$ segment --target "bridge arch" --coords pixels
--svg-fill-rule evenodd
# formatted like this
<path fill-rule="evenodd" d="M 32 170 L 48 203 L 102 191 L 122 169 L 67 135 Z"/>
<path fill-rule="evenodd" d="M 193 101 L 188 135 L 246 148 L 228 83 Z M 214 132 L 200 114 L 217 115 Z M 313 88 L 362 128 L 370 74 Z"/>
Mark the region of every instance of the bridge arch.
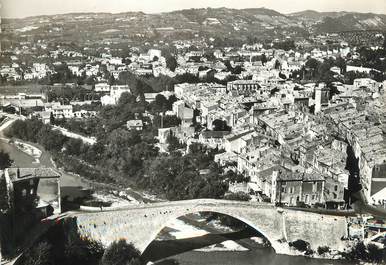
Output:
<path fill-rule="evenodd" d="M 274 240 L 270 237 L 269 232 L 266 231 L 258 227 L 254 222 L 243 217 L 236 216 L 226 211 L 219 209 L 220 210 L 212 211 L 194 211 L 196 210 L 188 211 L 182 215 L 174 214 L 176 215 L 171 215 L 169 219 L 164 223 L 160 224 L 160 226 L 154 231 L 150 235 L 148 240 L 145 245 L 143 250 L 141 250 L 142 253 L 146 252 L 146 251 L 150 245 L 157 237 L 162 231 L 162 230 L 170 225 L 176 220 L 182 217 L 186 216 L 190 214 L 205 213 L 211 213 L 218 214 L 230 217 L 235 219 L 243 223 L 250 228 L 251 228 L 266 239 L 270 244 L 272 248 L 276 251 L 275 246 L 277 247 L 277 245 Z"/>

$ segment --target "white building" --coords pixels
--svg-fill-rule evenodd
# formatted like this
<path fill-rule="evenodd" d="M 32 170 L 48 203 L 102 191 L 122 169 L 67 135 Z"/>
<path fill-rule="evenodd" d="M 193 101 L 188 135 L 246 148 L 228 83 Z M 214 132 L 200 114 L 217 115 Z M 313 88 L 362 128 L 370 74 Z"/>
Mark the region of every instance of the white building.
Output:
<path fill-rule="evenodd" d="M 353 81 L 354 88 L 359 88 L 364 87 L 368 88 L 373 92 L 377 92 L 379 87 L 379 85 L 376 81 L 369 78 L 358 78 Z"/>
<path fill-rule="evenodd" d="M 110 85 L 106 83 L 97 83 L 99 84 L 95 84 L 95 91 L 98 92 L 110 92 Z"/>
<path fill-rule="evenodd" d="M 123 93 L 131 93 L 129 86 L 125 85 L 113 85 L 115 86 L 111 86 L 110 93 L 110 95 L 103 96 L 101 99 L 101 104 L 104 105 L 113 105 L 117 104 L 120 98 Z"/>
<path fill-rule="evenodd" d="M 74 117 L 73 110 L 73 106 L 71 105 L 56 105 L 52 106 L 52 113 L 55 119 L 67 118 L 66 119 L 72 118 Z"/>

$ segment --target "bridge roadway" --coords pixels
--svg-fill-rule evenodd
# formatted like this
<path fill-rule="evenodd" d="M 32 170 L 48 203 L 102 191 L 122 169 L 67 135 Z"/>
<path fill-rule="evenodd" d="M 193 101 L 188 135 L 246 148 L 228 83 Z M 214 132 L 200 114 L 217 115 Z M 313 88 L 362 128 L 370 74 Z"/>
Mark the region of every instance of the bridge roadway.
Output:
<path fill-rule="evenodd" d="M 245 223 L 256 230 L 268 239 L 277 253 L 285 254 L 289 252 L 288 243 L 300 239 L 310 242 L 311 247 L 315 250 L 320 246 L 328 246 L 332 249 L 343 250 L 347 247 L 346 242 L 342 238 L 347 237 L 347 225 L 346 216 L 356 215 L 352 212 L 337 211 L 322 213 L 317 213 L 309 211 L 303 211 L 299 209 L 279 208 L 267 203 L 230 201 L 209 199 L 191 200 L 148 204 L 104 211 L 92 212 L 69 212 L 63 215 L 64 222 L 69 230 L 69 234 L 100 241 L 106 246 L 116 240 L 124 239 L 131 243 L 143 253 L 149 245 L 157 236 L 161 230 L 174 220 L 188 214 L 202 212 L 213 212 L 231 216 Z"/>

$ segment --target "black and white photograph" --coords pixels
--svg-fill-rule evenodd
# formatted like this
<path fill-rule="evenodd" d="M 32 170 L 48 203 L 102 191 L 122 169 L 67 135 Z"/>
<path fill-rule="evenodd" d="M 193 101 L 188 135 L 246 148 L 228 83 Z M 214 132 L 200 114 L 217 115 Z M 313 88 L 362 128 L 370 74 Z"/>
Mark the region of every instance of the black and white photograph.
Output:
<path fill-rule="evenodd" d="M 0 0 L 0 265 L 357 265 L 386 264 L 386 0 L 380 0 L 108 0 Z"/>

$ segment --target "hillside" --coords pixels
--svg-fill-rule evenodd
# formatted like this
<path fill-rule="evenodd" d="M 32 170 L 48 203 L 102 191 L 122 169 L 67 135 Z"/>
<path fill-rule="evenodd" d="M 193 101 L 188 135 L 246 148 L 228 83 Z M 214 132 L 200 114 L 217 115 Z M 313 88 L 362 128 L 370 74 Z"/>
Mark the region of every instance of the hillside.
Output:
<path fill-rule="evenodd" d="M 198 34 L 202 36 L 219 38 L 231 40 L 244 40 L 249 38 L 270 39 L 286 37 L 304 37 L 311 33 L 318 33 L 359 30 L 386 30 L 386 15 L 343 12 L 318 12 L 310 10 L 285 15 L 274 10 L 263 8 L 238 9 L 220 8 L 202 8 L 200 9 L 190 9 L 154 14 L 146 14 L 142 12 L 129 12 L 113 14 L 109 13 L 77 13 L 30 17 L 23 19 L 4 19 L 2 26 L 5 33 L 15 33 L 24 37 L 33 36 L 49 37 L 53 40 L 59 40 L 87 41 L 96 42 L 106 38 L 114 39 L 129 40 L 141 38 L 148 39 L 166 39 L 191 38 Z"/>

